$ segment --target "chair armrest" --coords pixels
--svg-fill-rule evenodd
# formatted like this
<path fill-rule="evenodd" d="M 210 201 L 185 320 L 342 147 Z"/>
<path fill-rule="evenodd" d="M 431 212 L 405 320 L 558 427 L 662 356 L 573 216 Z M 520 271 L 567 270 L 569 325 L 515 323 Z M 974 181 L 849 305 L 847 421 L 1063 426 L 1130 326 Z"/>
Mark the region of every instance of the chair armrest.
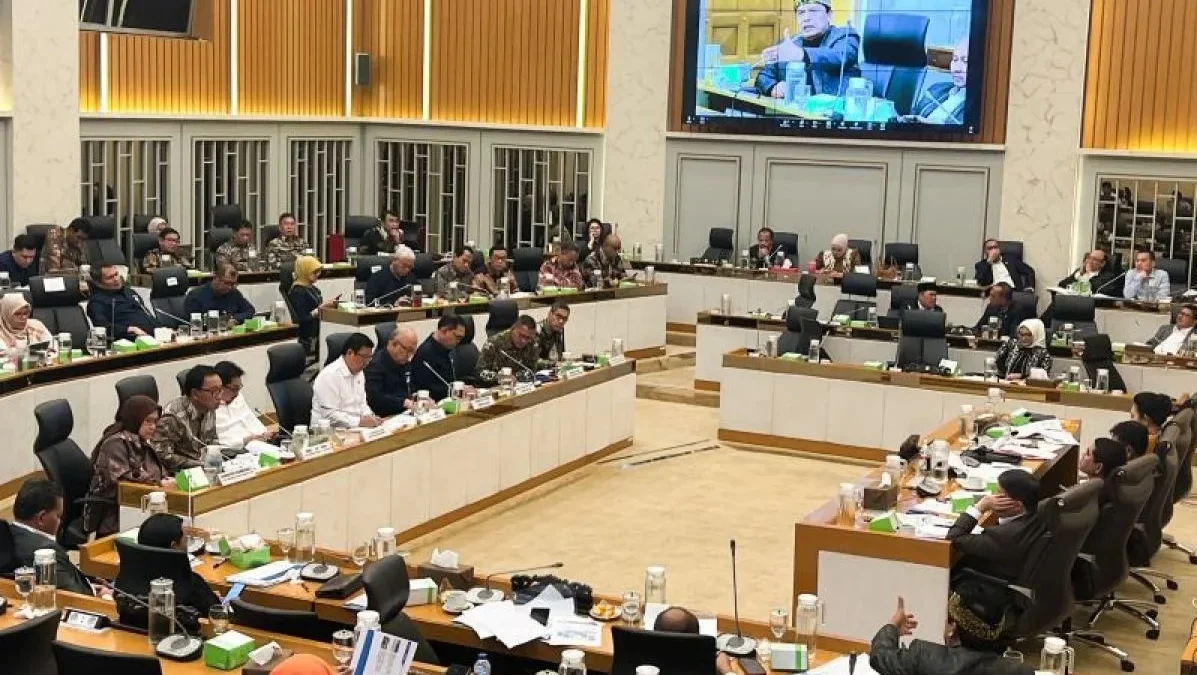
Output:
<path fill-rule="evenodd" d="M 974 578 L 1006 589 L 1016 595 L 1024 597 L 1028 601 L 1034 601 L 1034 593 L 1031 589 L 1011 583 L 1009 580 L 999 577 L 980 572 L 971 568 L 962 568 L 960 573 Z"/>

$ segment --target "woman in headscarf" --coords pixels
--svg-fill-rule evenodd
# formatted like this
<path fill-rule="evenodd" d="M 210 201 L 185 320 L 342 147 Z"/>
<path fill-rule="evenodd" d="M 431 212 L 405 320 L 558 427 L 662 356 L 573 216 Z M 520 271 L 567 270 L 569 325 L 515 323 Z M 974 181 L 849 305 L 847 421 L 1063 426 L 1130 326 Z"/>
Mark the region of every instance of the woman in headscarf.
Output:
<path fill-rule="evenodd" d="M 848 235 L 840 233 L 833 237 L 830 249 L 822 251 L 814 261 L 816 271 L 827 273 L 844 274 L 853 272 L 857 266 L 861 264 L 861 259 L 858 251 L 849 247 Z"/>
<path fill-rule="evenodd" d="M 47 341 L 51 336 L 49 331 L 40 320 L 30 318 L 31 306 L 20 293 L 8 293 L 0 298 L 0 338 L 3 342 L 5 347 L 10 349 L 16 347 L 17 341 L 23 339 L 28 344 L 32 344 Z"/>
<path fill-rule="evenodd" d="M 1029 319 L 1020 323 L 1015 336 L 1010 337 L 996 352 L 996 363 L 999 377 L 1010 380 L 1024 380 L 1029 377 L 1032 369 L 1038 368 L 1050 372 L 1052 362 L 1052 358 L 1046 346 L 1046 334 L 1044 324 L 1038 319 Z"/>
<path fill-rule="evenodd" d="M 86 497 L 105 500 L 109 504 L 100 506 L 89 504 L 84 508 L 84 523 L 87 531 L 95 531 L 100 538 L 115 533 L 119 528 L 119 509 L 117 505 L 117 486 L 121 481 L 168 487 L 173 486 L 174 482 L 150 445 L 161 411 L 157 403 L 147 396 L 135 395 L 126 400 L 117 413 L 116 420 L 103 433 L 92 454 L 93 477 Z"/>
<path fill-rule="evenodd" d="M 301 653 L 290 656 L 272 670 L 270 675 L 333 675 L 346 670 L 336 669 L 318 657 L 312 654 Z"/>
<path fill-rule="evenodd" d="M 336 306 L 336 299 L 325 301 L 320 290 L 316 284 L 322 269 L 322 261 L 310 256 L 299 256 L 295 262 L 293 283 L 287 294 L 287 300 L 295 322 L 299 330 L 299 340 L 310 355 L 319 341 L 320 328 L 319 312 L 321 308 L 331 308 Z"/>

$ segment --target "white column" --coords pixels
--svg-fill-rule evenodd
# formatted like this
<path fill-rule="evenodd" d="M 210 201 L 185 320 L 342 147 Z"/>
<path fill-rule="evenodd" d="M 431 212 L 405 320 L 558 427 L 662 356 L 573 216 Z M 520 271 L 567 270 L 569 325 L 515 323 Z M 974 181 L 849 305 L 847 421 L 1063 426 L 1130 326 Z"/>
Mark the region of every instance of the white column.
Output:
<path fill-rule="evenodd" d="M 1080 163 L 1079 149 L 1085 79 L 1090 0 L 1053 0 L 1049 2 L 1017 2 L 1010 69 L 1009 114 L 1002 190 L 1001 239 L 1023 240 L 1027 262 L 1036 269 L 1041 288 L 1064 276 L 1077 262 L 1074 258 L 1074 224 Z"/>
<path fill-rule="evenodd" d="M 78 24 L 78 0 L 0 0 L 0 39 L 8 38 L 0 43 L 0 85 L 6 85 L 1 101 L 9 104 L 11 112 L 8 143 L 9 218 L 2 248 L 7 247 L 12 235 L 23 230 L 26 224 L 42 222 L 66 223 L 80 213 L 80 158 Z"/>
<path fill-rule="evenodd" d="M 662 240 L 665 191 L 666 123 L 670 70 L 672 3 L 665 0 L 617 0 L 610 3 L 610 16 L 606 131 L 605 136 L 603 206 L 598 214 L 605 221 L 618 223 L 625 247 L 636 241 L 648 247 Z"/>

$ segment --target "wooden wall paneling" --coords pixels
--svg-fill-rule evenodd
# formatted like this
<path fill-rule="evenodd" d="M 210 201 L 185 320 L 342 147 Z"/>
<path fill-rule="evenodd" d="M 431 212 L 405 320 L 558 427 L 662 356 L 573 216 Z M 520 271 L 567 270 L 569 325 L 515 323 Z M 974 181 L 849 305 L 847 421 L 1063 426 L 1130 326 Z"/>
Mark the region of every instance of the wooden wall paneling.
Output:
<path fill-rule="evenodd" d="M 100 97 L 99 68 L 99 34 L 91 31 L 79 31 L 79 103 L 81 112 L 97 112 L 99 108 Z"/>
<path fill-rule="evenodd" d="M 343 116 L 344 111 L 344 6 L 342 0 L 239 0 L 239 37 L 239 113 L 249 115 Z"/>
<path fill-rule="evenodd" d="M 191 40 L 112 34 L 109 39 L 109 111 L 115 113 L 136 112 L 170 114 L 220 114 L 229 112 L 229 2 L 215 2 L 212 19 L 213 40 Z"/>
<path fill-rule="evenodd" d="M 370 54 L 371 60 L 371 80 L 368 86 L 354 87 L 353 110 L 355 116 L 419 119 L 422 113 L 423 0 L 354 0 L 354 51 Z"/>
<path fill-rule="evenodd" d="M 604 128 L 606 119 L 609 42 L 610 0 L 589 0 L 587 24 L 587 34 L 586 83 L 584 125 L 589 128 Z"/>

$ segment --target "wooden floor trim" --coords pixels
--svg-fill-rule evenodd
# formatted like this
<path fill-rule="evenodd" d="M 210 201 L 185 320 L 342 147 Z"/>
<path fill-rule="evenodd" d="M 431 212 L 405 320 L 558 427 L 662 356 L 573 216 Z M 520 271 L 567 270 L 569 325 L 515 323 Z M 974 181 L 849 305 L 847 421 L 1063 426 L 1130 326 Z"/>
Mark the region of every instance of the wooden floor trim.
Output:
<path fill-rule="evenodd" d="M 830 457 L 879 462 L 884 461 L 888 453 L 884 449 L 845 445 L 827 442 L 732 430 L 720 428 L 717 436 L 720 441 L 760 446 L 763 448 L 755 451 L 789 454 L 783 451 L 800 452 Z"/>
<path fill-rule="evenodd" d="M 696 325 L 692 324 L 671 322 L 666 322 L 666 332 L 674 332 L 692 334 L 696 334 Z"/>
<path fill-rule="evenodd" d="M 694 382 L 694 387 L 696 390 L 712 392 L 719 392 L 721 389 L 721 382 L 707 380 L 695 379 Z"/>
<path fill-rule="evenodd" d="M 397 534 L 397 542 L 401 544 L 426 535 L 437 530 L 444 528 L 502 502 L 534 489 L 589 464 L 609 456 L 633 445 L 633 438 L 626 438 L 588 455 L 583 456 L 549 471 L 507 488 L 483 499 L 441 515 Z"/>
<path fill-rule="evenodd" d="M 666 355 L 666 349 L 663 345 L 658 347 L 652 347 L 634 350 L 629 350 L 625 351 L 625 357 L 632 359 L 645 359 L 661 357 Z"/>

